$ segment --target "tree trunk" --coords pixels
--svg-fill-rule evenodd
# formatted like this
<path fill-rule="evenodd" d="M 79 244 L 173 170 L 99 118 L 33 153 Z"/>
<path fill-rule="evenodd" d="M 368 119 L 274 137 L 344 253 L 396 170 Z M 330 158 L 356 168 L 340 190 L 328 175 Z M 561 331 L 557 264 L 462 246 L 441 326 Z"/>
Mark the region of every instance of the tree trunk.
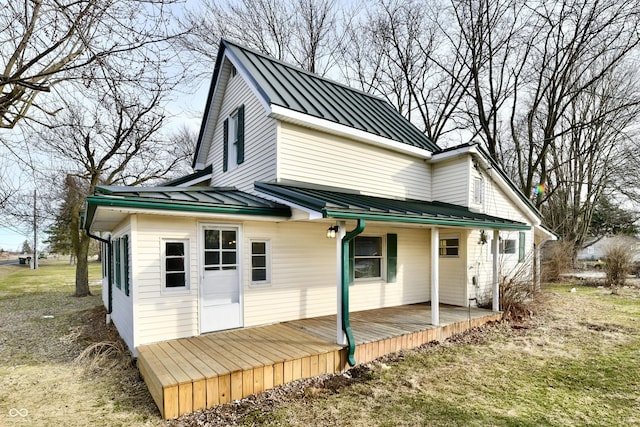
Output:
<path fill-rule="evenodd" d="M 79 235 L 78 245 L 76 249 L 76 257 L 77 261 L 76 268 L 76 290 L 74 296 L 78 297 L 82 297 L 91 295 L 89 286 L 88 271 L 88 253 L 90 241 L 89 236 L 82 230 Z"/>

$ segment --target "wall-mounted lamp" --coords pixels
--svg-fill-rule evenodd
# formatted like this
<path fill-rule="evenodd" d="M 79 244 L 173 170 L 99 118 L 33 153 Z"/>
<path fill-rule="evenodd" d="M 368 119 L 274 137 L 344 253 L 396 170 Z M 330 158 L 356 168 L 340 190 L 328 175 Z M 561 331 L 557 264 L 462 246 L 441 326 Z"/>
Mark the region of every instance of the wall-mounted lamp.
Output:
<path fill-rule="evenodd" d="M 336 236 L 336 234 L 339 230 L 339 226 L 337 225 L 333 226 L 332 226 L 327 229 L 326 237 L 329 238 L 335 238 Z"/>

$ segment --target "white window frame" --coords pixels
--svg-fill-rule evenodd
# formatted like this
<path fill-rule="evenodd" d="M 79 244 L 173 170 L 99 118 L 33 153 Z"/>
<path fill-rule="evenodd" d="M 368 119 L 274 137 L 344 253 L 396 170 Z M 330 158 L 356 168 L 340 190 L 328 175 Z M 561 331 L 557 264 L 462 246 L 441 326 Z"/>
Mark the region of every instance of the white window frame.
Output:
<path fill-rule="evenodd" d="M 237 149 L 238 139 L 238 110 L 237 108 L 228 116 L 228 133 L 227 135 L 228 139 L 225 143 L 227 144 L 227 172 L 234 170 L 238 167 Z"/>
<path fill-rule="evenodd" d="M 258 238 L 254 239 L 250 239 L 250 260 L 251 258 L 250 268 L 251 286 L 263 286 L 271 284 L 271 241 L 268 239 L 261 239 Z M 253 280 L 253 273 L 254 269 L 253 264 L 253 259 L 254 255 L 253 250 L 253 243 L 265 243 L 265 265 L 264 269 L 266 273 L 265 274 L 265 280 Z M 255 254 L 255 256 L 264 256 L 261 254 Z M 258 268 L 262 270 L 262 267 Z"/>
<path fill-rule="evenodd" d="M 163 293 L 176 293 L 185 292 L 190 290 L 190 257 L 189 253 L 190 245 L 190 239 L 162 238 L 160 242 L 161 248 L 161 289 Z M 167 257 L 166 252 L 166 247 L 167 243 L 182 243 L 184 248 L 184 263 L 185 285 L 177 287 L 167 287 L 166 278 L 167 271 L 166 270 L 166 261 Z"/>
<path fill-rule="evenodd" d="M 472 186 L 472 203 L 476 205 L 482 205 L 484 201 L 484 179 L 480 176 L 475 176 L 472 181 L 473 185 Z"/>
<path fill-rule="evenodd" d="M 359 283 L 364 282 L 370 282 L 374 281 L 376 282 L 383 281 L 386 276 L 386 240 L 385 236 L 379 235 L 360 235 L 355 237 L 354 248 L 358 238 L 364 237 L 365 238 L 376 238 L 380 239 L 381 249 L 381 254 L 376 256 L 357 256 L 354 251 L 353 257 L 354 261 L 354 269 L 358 259 L 380 259 L 380 276 L 370 277 L 365 277 L 355 278 L 355 270 L 353 274 L 354 281 Z"/>
<path fill-rule="evenodd" d="M 461 239 L 460 235 L 442 235 L 439 237 L 438 248 L 438 254 L 440 258 L 460 258 L 461 246 Z M 453 255 L 443 254 L 440 251 L 441 248 L 457 248 L 457 254 Z M 457 240 L 457 245 L 448 245 L 442 246 L 442 241 Z"/>

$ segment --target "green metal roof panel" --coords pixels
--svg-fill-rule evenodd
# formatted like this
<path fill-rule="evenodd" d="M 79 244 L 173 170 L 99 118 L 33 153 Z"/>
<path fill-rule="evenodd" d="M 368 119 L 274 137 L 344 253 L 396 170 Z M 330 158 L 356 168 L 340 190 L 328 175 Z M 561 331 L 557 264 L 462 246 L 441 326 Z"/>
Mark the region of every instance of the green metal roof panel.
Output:
<path fill-rule="evenodd" d="M 412 223 L 473 227 L 484 227 L 498 229 L 516 229 L 525 230 L 531 228 L 527 224 L 471 211 L 466 207 L 440 202 L 432 202 L 410 199 L 393 199 L 364 195 L 348 190 L 314 186 L 289 185 L 280 183 L 272 183 L 256 182 L 255 186 L 257 190 L 287 202 L 321 213 L 326 217 L 346 219 L 367 219 L 381 221 L 392 221 Z"/>
<path fill-rule="evenodd" d="M 291 214 L 290 208 L 248 193 L 243 192 L 231 187 L 175 187 L 169 186 L 155 187 L 98 186 L 95 190 L 94 195 L 87 197 L 87 217 L 85 221 L 85 228 L 89 230 L 93 221 L 98 206 L 177 211 L 208 213 L 220 213 L 236 215 L 249 215 L 272 216 L 288 218 Z"/>
<path fill-rule="evenodd" d="M 221 52 L 227 50 L 244 68 L 267 103 L 278 105 L 282 107 L 364 131 L 433 152 L 440 152 L 440 148 L 397 111 L 387 102 L 374 96 L 308 72 L 250 49 L 235 44 L 226 40 L 221 41 Z"/>

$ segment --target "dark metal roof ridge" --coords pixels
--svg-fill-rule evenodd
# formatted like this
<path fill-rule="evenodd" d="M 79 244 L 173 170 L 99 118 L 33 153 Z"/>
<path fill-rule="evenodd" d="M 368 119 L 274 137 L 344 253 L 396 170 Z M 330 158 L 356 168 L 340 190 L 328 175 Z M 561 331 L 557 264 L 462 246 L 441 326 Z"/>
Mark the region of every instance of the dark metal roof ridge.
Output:
<path fill-rule="evenodd" d="M 203 186 L 178 187 L 174 186 L 158 186 L 154 187 L 150 186 L 146 187 L 128 186 L 96 186 L 95 191 L 103 194 L 112 195 L 116 193 L 139 193 L 154 192 L 177 193 L 202 192 L 214 191 L 217 192 L 227 192 L 240 191 L 235 187 L 225 187 Z"/>

